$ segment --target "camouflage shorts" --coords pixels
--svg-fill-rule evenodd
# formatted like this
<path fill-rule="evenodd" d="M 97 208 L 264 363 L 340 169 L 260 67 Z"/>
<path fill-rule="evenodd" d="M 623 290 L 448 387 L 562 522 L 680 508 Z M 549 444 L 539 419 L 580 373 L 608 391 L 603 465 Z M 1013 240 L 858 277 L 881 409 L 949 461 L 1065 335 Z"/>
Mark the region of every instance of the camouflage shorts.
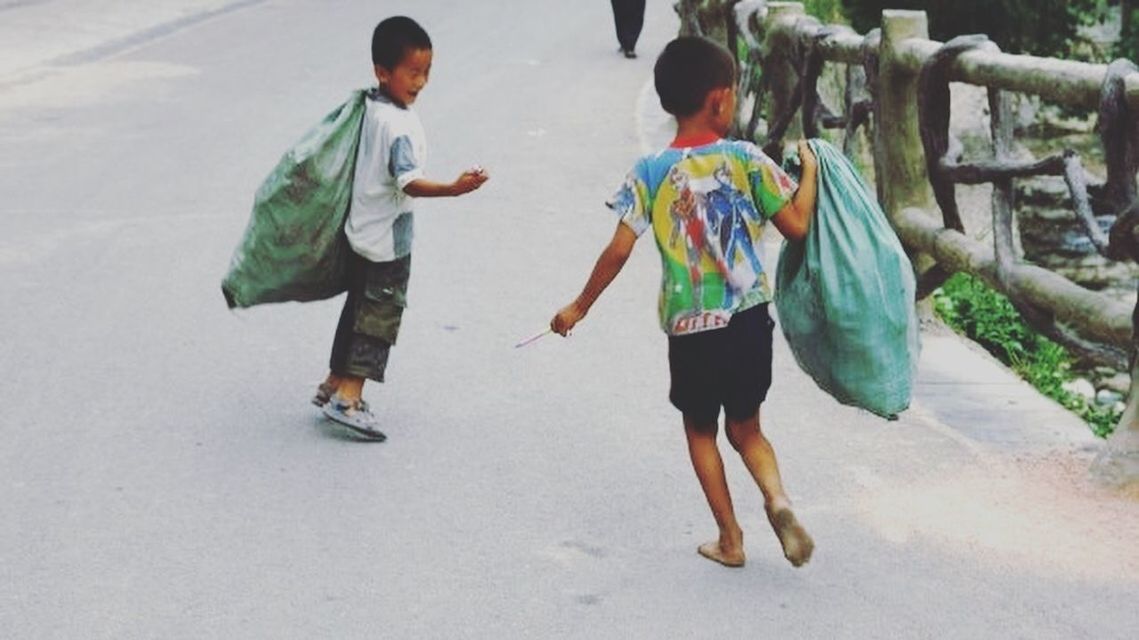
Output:
<path fill-rule="evenodd" d="M 410 255 L 394 261 L 375 263 L 359 257 L 354 264 L 348 295 L 338 326 L 330 360 L 330 370 L 337 375 L 347 375 L 383 381 L 391 346 L 396 344 L 406 299 L 410 268 Z"/>

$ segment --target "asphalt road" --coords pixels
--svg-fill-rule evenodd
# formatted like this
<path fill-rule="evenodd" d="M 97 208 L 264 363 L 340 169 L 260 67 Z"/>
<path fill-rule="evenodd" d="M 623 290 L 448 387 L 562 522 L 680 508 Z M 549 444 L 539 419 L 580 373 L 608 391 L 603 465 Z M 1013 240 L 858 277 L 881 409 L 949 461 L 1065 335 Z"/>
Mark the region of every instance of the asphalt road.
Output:
<path fill-rule="evenodd" d="M 265 0 L 125 37 L 118 33 L 0 80 L 0 501 L 0 638 L 1130 638 L 1139 624 L 1139 518 L 1134 497 L 1090 485 L 1084 469 L 1092 450 L 1054 415 L 1001 411 L 1022 400 L 986 394 L 1007 382 L 980 380 L 976 363 L 952 351 L 925 369 L 916 407 L 892 424 L 832 402 L 799 373 L 782 343 L 777 350 L 777 381 L 763 415 L 793 499 L 819 547 L 811 564 L 797 571 L 784 562 L 741 464 L 729 457 L 729 473 L 748 544 L 749 566 L 730 571 L 695 555 L 715 530 L 687 461 L 679 417 L 667 402 L 666 344 L 654 318 L 657 257 L 645 244 L 571 339 L 547 338 L 518 351 L 512 344 L 544 327 L 555 310 L 575 294 L 615 224 L 602 205 L 641 151 L 639 97 L 658 49 L 677 32 L 670 2 L 651 2 L 638 61 L 619 57 L 607 4 L 547 0 L 338 2 Z M 492 181 L 469 197 L 420 203 L 408 314 L 385 384 L 366 388 L 390 438 L 383 445 L 356 442 L 329 425 L 307 401 L 324 372 L 340 300 L 229 312 L 217 287 L 247 219 L 253 192 L 285 148 L 355 88 L 371 83 L 368 41 L 375 22 L 395 12 L 416 16 L 436 42 L 432 82 L 417 104 L 429 137 L 429 175 L 448 179 L 475 162 L 487 168 Z"/>

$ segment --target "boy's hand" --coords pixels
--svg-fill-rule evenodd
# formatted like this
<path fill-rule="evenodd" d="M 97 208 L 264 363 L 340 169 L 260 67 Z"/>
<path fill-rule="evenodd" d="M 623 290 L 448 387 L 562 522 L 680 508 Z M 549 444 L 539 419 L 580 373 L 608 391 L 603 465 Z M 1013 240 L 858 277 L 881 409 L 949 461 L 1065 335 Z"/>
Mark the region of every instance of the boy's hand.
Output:
<path fill-rule="evenodd" d="M 817 170 L 817 159 L 806 139 L 799 139 L 797 147 L 802 169 L 804 174 L 813 173 Z"/>
<path fill-rule="evenodd" d="M 818 162 L 807 141 L 801 139 L 797 145 L 802 171 L 797 189 L 791 201 L 776 213 L 772 218 L 772 222 L 787 240 L 801 241 L 806 237 L 817 207 L 818 176 L 817 172 Z"/>
<path fill-rule="evenodd" d="M 565 337 L 574 326 L 585 316 L 585 312 L 574 302 L 561 309 L 554 317 L 551 321 L 550 326 L 551 330 L 560 335 Z"/>
<path fill-rule="evenodd" d="M 564 337 L 588 312 L 596 300 L 618 274 L 627 260 L 637 239 L 636 233 L 624 221 L 618 221 L 613 237 L 599 257 L 581 294 L 571 303 L 560 310 L 550 322 L 550 330 Z"/>
<path fill-rule="evenodd" d="M 477 166 L 462 173 L 451 185 L 455 195 L 460 195 L 468 193 L 477 189 L 489 179 L 489 176 L 483 168 Z"/>

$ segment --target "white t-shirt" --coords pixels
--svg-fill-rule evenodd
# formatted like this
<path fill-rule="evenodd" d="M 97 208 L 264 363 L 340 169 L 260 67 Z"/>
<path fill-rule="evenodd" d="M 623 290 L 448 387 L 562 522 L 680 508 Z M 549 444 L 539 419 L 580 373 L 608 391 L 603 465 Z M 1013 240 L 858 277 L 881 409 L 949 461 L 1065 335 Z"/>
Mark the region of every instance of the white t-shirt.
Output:
<path fill-rule="evenodd" d="M 350 245 L 360 255 L 374 262 L 392 261 L 410 254 L 413 235 L 413 198 L 402 191 L 408 183 L 423 177 L 426 158 L 426 140 L 421 121 L 413 110 L 400 107 L 375 89 L 368 96 L 361 132 L 354 178 L 352 200 L 345 228 Z"/>

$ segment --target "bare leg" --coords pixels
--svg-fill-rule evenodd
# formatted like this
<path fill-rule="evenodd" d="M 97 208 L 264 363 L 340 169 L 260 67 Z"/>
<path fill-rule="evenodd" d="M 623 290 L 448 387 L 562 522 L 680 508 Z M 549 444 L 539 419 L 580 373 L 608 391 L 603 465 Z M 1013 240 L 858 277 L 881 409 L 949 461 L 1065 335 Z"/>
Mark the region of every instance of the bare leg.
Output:
<path fill-rule="evenodd" d="M 364 378 L 353 376 L 342 376 L 338 386 L 337 393 L 341 399 L 351 404 L 362 398 L 362 391 L 365 380 Z"/>
<path fill-rule="evenodd" d="M 335 393 L 338 389 L 344 378 L 331 372 L 329 372 L 323 384 L 328 388 L 330 392 Z"/>
<path fill-rule="evenodd" d="M 783 487 L 774 450 L 761 431 L 757 415 L 744 420 L 725 419 L 728 441 L 739 454 L 764 496 L 765 505 L 777 510 L 791 507 Z"/>
<path fill-rule="evenodd" d="M 342 378 L 331 372 L 330 372 L 324 381 L 319 384 L 314 395 L 311 400 L 314 405 L 322 407 L 327 404 L 336 393 L 339 387 Z"/>
<path fill-rule="evenodd" d="M 786 558 L 797 568 L 809 561 L 814 547 L 813 540 L 797 520 L 791 508 L 791 504 L 783 488 L 774 450 L 761 431 L 758 414 L 745 420 L 726 419 L 729 442 L 741 457 L 764 497 L 765 509 L 769 522 L 780 541 Z"/>
<path fill-rule="evenodd" d="M 723 462 L 716 444 L 717 426 L 715 422 L 709 425 L 698 425 L 685 415 L 684 422 L 690 457 L 692 464 L 719 529 L 718 540 L 699 545 L 698 551 L 702 556 L 730 567 L 741 567 L 745 561 L 742 532 L 735 517 L 732 503 L 724 472 Z"/>

